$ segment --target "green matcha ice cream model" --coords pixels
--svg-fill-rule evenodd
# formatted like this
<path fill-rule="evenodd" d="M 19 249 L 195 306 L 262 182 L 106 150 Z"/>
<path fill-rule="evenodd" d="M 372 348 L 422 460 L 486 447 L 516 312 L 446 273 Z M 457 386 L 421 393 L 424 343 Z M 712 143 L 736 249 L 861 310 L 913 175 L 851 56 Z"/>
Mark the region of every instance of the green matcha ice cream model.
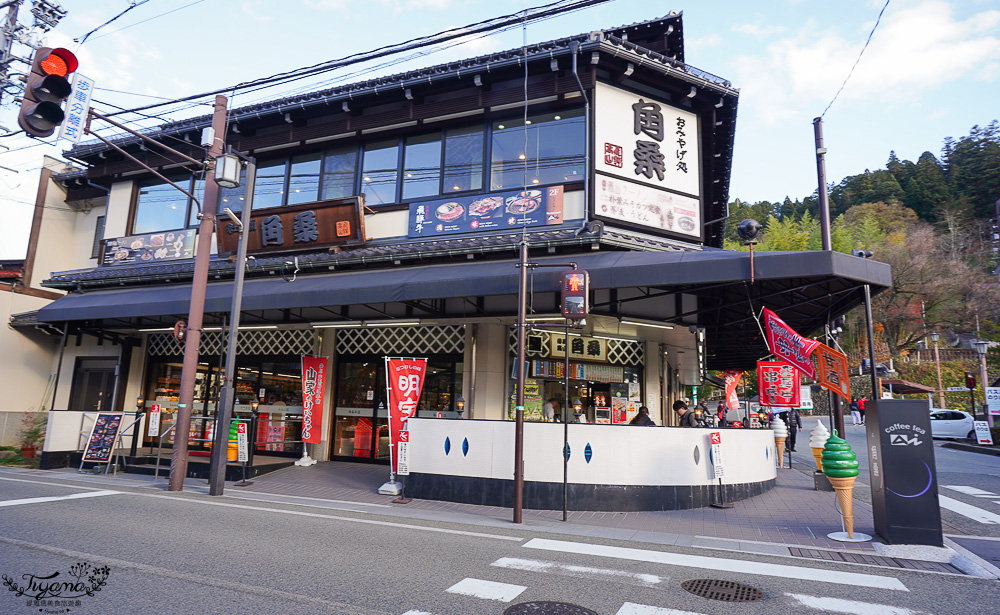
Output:
<path fill-rule="evenodd" d="M 843 517 L 845 528 L 849 537 L 853 538 L 853 485 L 859 473 L 856 455 L 846 441 L 839 437 L 835 429 L 832 434 L 826 442 L 821 456 L 822 470 L 829 479 L 836 493 Z"/>

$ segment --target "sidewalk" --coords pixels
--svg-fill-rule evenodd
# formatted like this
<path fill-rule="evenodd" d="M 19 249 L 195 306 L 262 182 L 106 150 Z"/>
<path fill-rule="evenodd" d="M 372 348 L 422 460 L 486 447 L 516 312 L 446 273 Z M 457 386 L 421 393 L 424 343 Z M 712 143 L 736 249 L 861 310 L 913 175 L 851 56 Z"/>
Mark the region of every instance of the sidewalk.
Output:
<path fill-rule="evenodd" d="M 706 508 L 661 512 L 568 512 L 567 521 L 562 521 L 562 511 L 523 510 L 523 524 L 513 525 L 511 509 L 415 499 L 406 504 L 394 503 L 391 496 L 378 495 L 377 490 L 388 478 L 388 466 L 343 462 L 323 462 L 307 467 L 291 467 L 257 477 L 246 487 L 226 482 L 225 497 L 432 521 L 457 523 L 496 528 L 521 529 L 582 537 L 626 540 L 644 543 L 830 561 L 996 578 L 1000 577 L 999 570 L 946 538 L 946 548 L 882 544 L 874 532 L 871 505 L 854 498 L 855 531 L 873 536 L 872 542 L 848 543 L 831 540 L 827 534 L 843 531 L 834 493 L 814 491 L 811 473 L 814 467 L 811 460 L 796 460 L 794 469 L 779 469 L 776 487 L 766 493 L 736 503 L 729 509 Z M 132 474 L 91 478 L 68 469 L 44 473 L 62 473 L 91 482 L 115 483 L 166 489 L 166 480 Z M 185 491 L 208 494 L 205 480 L 186 479 Z M 866 489 L 866 485 L 858 484 L 854 490 Z"/>

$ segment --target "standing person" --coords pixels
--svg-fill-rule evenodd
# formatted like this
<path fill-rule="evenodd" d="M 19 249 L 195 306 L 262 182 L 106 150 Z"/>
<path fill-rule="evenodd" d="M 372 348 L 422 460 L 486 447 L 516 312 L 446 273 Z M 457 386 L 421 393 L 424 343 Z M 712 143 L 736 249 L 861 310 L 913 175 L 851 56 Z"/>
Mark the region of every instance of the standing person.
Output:
<path fill-rule="evenodd" d="M 656 426 L 655 422 L 649 417 L 649 412 L 647 406 L 641 406 L 638 411 L 638 414 L 630 421 L 629 425 L 646 426 Z"/>
<path fill-rule="evenodd" d="M 720 402 L 717 407 L 716 412 L 716 427 L 724 427 L 727 425 L 725 417 L 727 411 L 725 402 Z"/>
<path fill-rule="evenodd" d="M 850 412 L 852 420 L 852 424 L 856 425 L 860 424 L 860 403 L 858 399 L 852 398 L 850 405 Z"/>
<path fill-rule="evenodd" d="M 797 433 L 802 431 L 802 423 L 800 411 L 796 408 L 792 408 L 782 414 L 787 425 L 789 434 L 787 443 L 789 452 L 796 452 L 795 445 Z"/>
<path fill-rule="evenodd" d="M 542 416 L 544 421 L 553 421 L 555 416 L 556 410 L 558 406 L 558 399 L 554 398 L 550 398 L 543 406 L 542 411 Z"/>
<path fill-rule="evenodd" d="M 686 403 L 682 400 L 678 400 L 674 402 L 673 407 L 674 411 L 679 415 L 679 427 L 696 427 L 697 425 L 693 412 L 689 411 Z"/>
<path fill-rule="evenodd" d="M 861 425 L 865 425 L 865 406 L 866 398 L 862 397 L 858 404 L 859 408 L 859 416 Z"/>

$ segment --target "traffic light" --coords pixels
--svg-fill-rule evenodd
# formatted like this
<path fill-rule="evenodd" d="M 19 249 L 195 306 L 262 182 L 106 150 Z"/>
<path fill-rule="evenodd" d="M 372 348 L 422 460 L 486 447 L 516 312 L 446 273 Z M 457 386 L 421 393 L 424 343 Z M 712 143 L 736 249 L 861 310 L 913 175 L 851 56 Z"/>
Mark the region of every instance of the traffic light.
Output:
<path fill-rule="evenodd" d="M 576 320 L 585 319 L 589 312 L 589 273 L 583 270 L 572 270 L 563 273 L 562 290 L 562 314 L 564 318 Z"/>
<path fill-rule="evenodd" d="M 966 372 L 965 377 L 965 381 L 967 389 L 974 390 L 976 387 L 976 376 L 972 373 Z"/>
<path fill-rule="evenodd" d="M 78 60 L 71 51 L 61 48 L 39 47 L 31 61 L 31 69 L 27 79 L 17 123 L 27 134 L 37 137 L 49 137 L 65 117 L 61 104 L 70 94 L 72 90 L 69 79 L 78 67 Z"/>

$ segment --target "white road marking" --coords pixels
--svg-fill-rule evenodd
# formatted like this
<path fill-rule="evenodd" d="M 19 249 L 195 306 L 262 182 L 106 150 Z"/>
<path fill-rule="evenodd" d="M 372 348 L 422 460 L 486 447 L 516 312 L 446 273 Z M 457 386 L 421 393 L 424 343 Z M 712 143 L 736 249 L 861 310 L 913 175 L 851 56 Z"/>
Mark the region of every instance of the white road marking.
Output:
<path fill-rule="evenodd" d="M 979 489 L 974 487 L 961 485 L 942 485 L 942 487 L 960 492 L 969 495 L 984 497 L 997 497 L 997 494 Z"/>
<path fill-rule="evenodd" d="M 634 573 L 621 570 L 605 569 L 563 564 L 556 562 L 504 557 L 494 561 L 491 565 L 497 567 L 534 572 L 551 573 L 580 578 L 622 581 L 631 584 L 646 587 L 653 587 L 668 578 L 650 574 Z"/>
<path fill-rule="evenodd" d="M 952 511 L 976 521 L 986 524 L 1000 524 L 1000 515 L 991 512 L 939 494 L 939 503 L 940 507 Z"/>
<path fill-rule="evenodd" d="M 471 596 L 484 599 L 495 600 L 508 603 L 522 593 L 528 587 L 471 578 L 466 578 L 446 590 L 446 592 Z"/>
<path fill-rule="evenodd" d="M 788 593 L 784 594 L 796 601 L 802 606 L 829 612 L 842 613 L 854 615 L 918 615 L 924 613 L 923 611 L 916 611 L 908 608 L 862 602 L 829 597 L 821 597 Z"/>
<path fill-rule="evenodd" d="M 410 610 L 403 614 L 404 615 L 433 615 L 432 613 L 424 612 L 425 611 Z"/>
<path fill-rule="evenodd" d="M 49 502 L 76 499 L 122 494 L 124 492 L 108 490 L 102 490 L 90 492 L 73 494 L 62 496 L 41 497 L 12 500 L 0 501 L 0 507 Z"/>
<path fill-rule="evenodd" d="M 898 578 L 813 568 L 701 556 L 619 547 L 545 539 L 534 538 L 522 545 L 528 548 L 648 562 L 705 569 L 758 575 L 762 575 L 839 584 L 905 591 L 910 591 Z"/>
<path fill-rule="evenodd" d="M 645 605 L 626 602 L 622 606 L 616 613 L 616 615 L 703 615 L 703 614 Z"/>

